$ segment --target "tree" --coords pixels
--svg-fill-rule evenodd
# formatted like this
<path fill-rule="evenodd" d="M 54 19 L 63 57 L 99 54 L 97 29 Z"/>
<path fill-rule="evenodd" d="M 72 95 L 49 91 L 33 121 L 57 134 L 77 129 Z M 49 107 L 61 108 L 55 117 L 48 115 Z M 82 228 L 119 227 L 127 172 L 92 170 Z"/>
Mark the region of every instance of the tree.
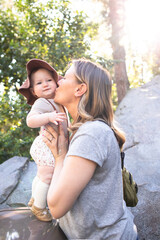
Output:
<path fill-rule="evenodd" d="M 112 47 L 113 54 L 114 70 L 114 80 L 116 84 L 118 103 L 120 103 L 120 102 L 126 94 L 129 88 L 129 83 L 126 69 L 125 54 L 125 49 L 121 42 L 124 35 L 124 24 L 125 10 L 124 6 L 125 0 L 98 0 L 103 3 L 103 8 L 102 15 L 105 21 L 107 30 L 106 33 L 111 36 L 107 38 L 111 41 L 110 42 Z"/>
<path fill-rule="evenodd" d="M 124 5 L 125 0 L 109 0 L 109 6 L 110 12 L 109 14 L 110 22 L 112 26 L 112 36 L 110 40 L 112 45 L 113 53 L 113 58 L 115 62 L 115 67 L 114 65 L 115 71 L 115 78 L 117 89 L 118 102 L 119 102 L 123 99 L 126 94 L 128 89 L 129 89 L 129 83 L 126 69 L 125 56 L 125 50 L 123 45 L 121 45 L 121 41 L 124 34 L 124 18 L 125 14 Z"/>
<path fill-rule="evenodd" d="M 24 98 L 17 93 L 17 87 L 22 84 L 26 77 L 26 65 L 27 61 L 33 58 L 39 58 L 45 60 L 51 64 L 60 74 L 64 73 L 67 63 L 73 58 L 84 57 L 86 52 L 89 48 L 89 40 L 93 37 L 96 32 L 97 26 L 90 23 L 86 24 L 85 20 L 87 16 L 80 12 L 72 12 L 68 0 L 50 0 L 46 1 L 34 0 L 14 0 L 13 3 L 12 8 L 5 8 L 1 4 L 0 11 L 0 79 L 1 84 L 3 84 L 5 91 L 1 97 L 0 118 L 1 137 L 0 144 L 0 161 L 3 161 L 14 155 L 29 156 L 29 148 L 33 139 L 35 136 L 35 131 L 27 127 L 25 123 L 26 115 L 29 109 Z"/>
<path fill-rule="evenodd" d="M 32 58 L 40 58 L 50 62 L 54 67 L 62 73 L 65 69 L 67 63 L 73 56 L 79 57 L 84 56 L 86 51 L 89 47 L 89 43 L 85 39 L 86 35 L 92 37 L 95 32 L 92 25 L 85 23 L 85 16 L 82 12 L 80 13 L 76 12 L 76 14 L 72 12 L 69 7 L 69 0 L 58 0 L 60 1 L 49 0 L 44 2 L 37 0 L 16 0 L 13 7 L 4 11 L 1 8 L 0 23 L 0 57 L 0 68 L 2 72 L 0 79 L 5 85 L 9 87 L 18 82 L 20 84 L 24 81 L 26 72 L 25 69 L 25 65 L 28 60 Z"/>

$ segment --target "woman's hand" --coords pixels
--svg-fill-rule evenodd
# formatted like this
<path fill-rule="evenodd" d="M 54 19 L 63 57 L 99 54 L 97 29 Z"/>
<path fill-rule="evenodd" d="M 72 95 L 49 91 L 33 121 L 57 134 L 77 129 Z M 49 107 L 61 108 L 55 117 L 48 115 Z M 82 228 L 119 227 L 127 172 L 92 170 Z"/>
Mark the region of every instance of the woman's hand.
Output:
<path fill-rule="evenodd" d="M 68 138 L 66 138 L 64 133 L 63 128 L 61 123 L 59 123 L 59 130 L 57 133 L 49 124 L 45 126 L 46 128 L 47 129 L 43 131 L 43 140 L 50 149 L 54 156 L 55 160 L 60 157 L 63 157 L 63 160 L 67 152 L 68 148 Z"/>

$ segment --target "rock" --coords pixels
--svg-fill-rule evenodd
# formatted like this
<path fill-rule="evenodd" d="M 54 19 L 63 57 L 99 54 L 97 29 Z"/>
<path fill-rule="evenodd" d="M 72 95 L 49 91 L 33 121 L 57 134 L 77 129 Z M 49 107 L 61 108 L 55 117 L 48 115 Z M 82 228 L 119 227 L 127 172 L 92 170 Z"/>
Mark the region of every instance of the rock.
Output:
<path fill-rule="evenodd" d="M 21 172 L 25 165 L 28 160 L 27 158 L 22 157 L 18 157 L 16 156 L 6 161 L 0 165 L 0 180 L 1 178 L 0 185 L 0 203 L 2 203 L 7 199 L 10 194 L 14 189 L 18 183 L 19 180 L 21 175 Z"/>
<path fill-rule="evenodd" d="M 30 199 L 31 193 L 31 189 L 32 181 L 34 177 L 36 174 L 36 170 L 37 168 L 35 163 L 33 162 L 28 161 L 28 158 L 22 157 L 13 157 L 0 165 L 0 177 L 1 181 L 0 186 L 0 208 L 17 207 L 19 207 L 26 206 L 29 199 Z"/>
<path fill-rule="evenodd" d="M 36 175 L 37 167 L 35 163 L 36 162 L 33 162 L 29 161 L 27 165 L 24 169 L 20 180 L 19 183 L 15 189 L 12 193 L 8 198 L 6 202 L 7 205 L 11 206 L 15 207 L 13 206 L 19 207 L 23 206 L 27 206 L 27 204 L 31 196 L 32 182 L 33 179 Z"/>
<path fill-rule="evenodd" d="M 160 193 L 156 191 L 150 191 L 146 190 L 143 186 L 139 186 L 139 202 L 137 206 L 136 207 L 131 209 L 131 210 L 135 217 L 135 224 L 137 225 L 139 237 L 139 240 L 159 240 L 160 238 L 160 229 L 159 225 L 160 221 L 160 216 L 159 212 L 160 206 Z"/>
<path fill-rule="evenodd" d="M 158 76 L 150 82 L 138 88 L 130 90 L 118 107 L 116 114 L 117 118 L 127 135 L 127 141 L 125 147 L 134 146 L 140 142 L 146 144 L 151 142 L 155 142 L 158 135 L 157 129 L 160 125 L 160 113 L 159 109 L 160 103 L 160 76 Z"/>
<path fill-rule="evenodd" d="M 129 91 L 118 107 L 115 116 L 121 128 L 126 134 L 126 141 L 124 148 L 126 154 L 125 161 L 125 166 L 132 174 L 139 187 L 138 197 L 139 201 L 136 207 L 131 209 L 135 217 L 135 222 L 137 226 L 140 240 L 156 240 L 160 239 L 160 227 L 159 229 L 160 216 L 159 212 L 160 206 L 160 157 L 160 140 L 159 136 L 160 122 L 160 76 L 157 76 L 150 82 L 138 88 Z"/>

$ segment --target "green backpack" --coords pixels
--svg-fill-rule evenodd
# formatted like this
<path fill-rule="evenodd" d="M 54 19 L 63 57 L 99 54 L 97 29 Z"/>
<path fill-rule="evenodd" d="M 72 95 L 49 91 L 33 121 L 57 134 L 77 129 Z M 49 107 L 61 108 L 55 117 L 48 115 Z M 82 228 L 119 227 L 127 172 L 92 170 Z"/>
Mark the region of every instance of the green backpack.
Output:
<path fill-rule="evenodd" d="M 123 197 L 125 201 L 127 206 L 130 207 L 135 207 L 137 205 L 138 201 L 137 192 L 138 194 L 138 187 L 136 183 L 133 179 L 133 177 L 131 173 L 124 167 L 124 161 L 125 153 L 123 152 L 121 152 L 121 164 L 122 170 L 123 186 Z"/>

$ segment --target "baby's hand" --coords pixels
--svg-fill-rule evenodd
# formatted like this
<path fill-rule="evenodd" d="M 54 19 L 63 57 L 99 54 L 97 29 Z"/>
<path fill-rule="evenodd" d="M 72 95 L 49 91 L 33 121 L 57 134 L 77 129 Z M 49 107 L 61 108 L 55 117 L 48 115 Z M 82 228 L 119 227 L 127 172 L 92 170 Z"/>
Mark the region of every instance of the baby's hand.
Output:
<path fill-rule="evenodd" d="M 54 112 L 48 113 L 48 118 L 49 122 L 51 122 L 57 125 L 58 125 L 58 122 L 62 122 L 67 119 L 65 113 L 57 113 L 55 110 Z"/>

